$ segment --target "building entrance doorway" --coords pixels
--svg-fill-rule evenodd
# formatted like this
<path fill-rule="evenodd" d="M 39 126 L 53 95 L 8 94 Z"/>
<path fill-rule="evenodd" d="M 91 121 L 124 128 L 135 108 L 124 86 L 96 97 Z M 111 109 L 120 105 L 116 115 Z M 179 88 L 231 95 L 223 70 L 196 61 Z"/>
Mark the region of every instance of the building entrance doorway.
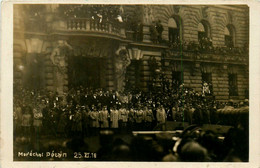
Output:
<path fill-rule="evenodd" d="M 106 65 L 107 59 L 103 58 L 91 58 L 87 57 L 77 56 L 78 57 L 73 57 L 69 58 L 68 72 L 69 84 L 69 88 L 76 88 L 81 86 L 85 88 L 91 88 L 96 89 L 101 88 L 105 89 L 106 87 Z"/>

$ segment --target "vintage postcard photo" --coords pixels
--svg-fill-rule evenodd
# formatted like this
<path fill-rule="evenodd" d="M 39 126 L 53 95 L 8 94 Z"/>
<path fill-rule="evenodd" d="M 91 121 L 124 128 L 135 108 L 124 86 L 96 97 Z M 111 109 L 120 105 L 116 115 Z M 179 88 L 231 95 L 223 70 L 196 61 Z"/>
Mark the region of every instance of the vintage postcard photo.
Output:
<path fill-rule="evenodd" d="M 12 158 L 14 162 L 31 161 L 49 162 L 53 161 L 90 162 L 186 162 L 249 162 L 249 124 L 249 106 L 251 100 L 249 96 L 249 61 L 250 7 L 246 4 L 125 4 L 47 3 L 43 4 L 27 3 L 13 3 L 12 81 L 12 113 L 13 128 L 10 132 L 12 136 Z"/>

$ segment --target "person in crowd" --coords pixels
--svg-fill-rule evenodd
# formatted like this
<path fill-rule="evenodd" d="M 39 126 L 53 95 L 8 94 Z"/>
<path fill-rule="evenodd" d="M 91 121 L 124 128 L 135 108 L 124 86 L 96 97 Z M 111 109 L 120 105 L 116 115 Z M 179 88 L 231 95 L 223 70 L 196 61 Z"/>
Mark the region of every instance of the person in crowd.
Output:
<path fill-rule="evenodd" d="M 128 131 L 132 131 L 134 129 L 135 125 L 135 117 L 136 111 L 131 104 L 129 111 L 128 118 Z"/>
<path fill-rule="evenodd" d="M 98 131 L 100 127 L 99 121 L 100 119 L 100 115 L 98 111 L 94 105 L 92 105 L 92 112 L 90 113 L 90 117 L 92 121 L 92 130 L 94 131 L 94 135 L 97 135 Z"/>
<path fill-rule="evenodd" d="M 16 104 L 14 104 L 14 133 L 19 136 L 21 132 L 22 114 L 23 116 L 22 111 L 21 103 L 19 102 Z"/>
<path fill-rule="evenodd" d="M 190 141 L 183 145 L 183 147 L 181 149 L 181 153 L 179 154 L 180 158 L 180 161 L 184 161 L 197 162 L 202 162 L 209 161 L 207 149 L 203 147 L 198 143 L 194 141 Z"/>
<path fill-rule="evenodd" d="M 109 114 L 107 108 L 107 106 L 104 106 L 102 110 L 101 112 L 100 110 L 100 122 L 101 128 L 108 128 L 109 127 L 109 123 L 108 118 L 109 120 Z"/>
<path fill-rule="evenodd" d="M 135 114 L 136 127 L 135 130 L 140 130 L 138 131 L 143 130 L 143 126 L 144 116 L 144 112 L 141 107 L 141 104 L 139 104 L 138 107 L 138 109 Z"/>
<path fill-rule="evenodd" d="M 121 131 L 119 132 L 124 132 L 125 134 L 127 127 L 128 117 L 129 111 L 126 109 L 124 104 L 123 103 L 120 114 L 120 118 L 122 122 L 121 125 Z"/>
<path fill-rule="evenodd" d="M 175 105 L 173 105 L 172 110 L 172 120 L 176 122 L 177 120 L 176 121 L 177 112 L 177 108 L 178 110 L 177 104 Z"/>
<path fill-rule="evenodd" d="M 22 125 L 23 135 L 25 136 L 29 136 L 31 135 L 31 131 L 32 121 L 33 121 L 32 119 L 32 115 L 31 108 L 28 106 L 26 106 L 24 110 L 24 112 L 22 116 L 22 120 L 21 127 Z"/>
<path fill-rule="evenodd" d="M 145 129 L 148 130 L 152 130 L 152 123 L 154 119 L 154 116 L 151 108 L 149 108 L 146 106 L 145 105 L 144 115 L 145 125 Z"/>
<path fill-rule="evenodd" d="M 65 132 L 67 127 L 68 119 L 69 119 L 67 113 L 66 109 L 64 107 L 62 110 L 61 116 L 60 114 L 59 121 L 57 131 L 58 134 L 62 137 L 66 137 L 66 132 Z"/>
<path fill-rule="evenodd" d="M 75 114 L 73 118 L 72 129 L 71 127 L 73 135 L 78 137 L 82 136 L 82 114 L 81 110 L 79 106 L 78 107 L 77 105 Z"/>
<path fill-rule="evenodd" d="M 111 128 L 114 129 L 118 129 L 119 125 L 118 126 L 119 115 L 118 108 L 117 110 L 116 106 L 115 106 L 111 108 L 110 114 Z"/>
<path fill-rule="evenodd" d="M 88 106 L 85 107 L 86 106 L 82 106 L 85 108 L 83 108 L 82 113 L 82 125 L 83 123 L 82 127 L 83 131 L 83 136 L 90 136 L 90 129 L 91 123 L 90 114 L 90 110 Z"/>
<path fill-rule="evenodd" d="M 165 129 L 166 125 L 165 127 L 166 119 L 166 113 L 164 108 L 162 104 L 160 104 L 157 110 L 156 116 L 158 125 L 161 124 L 162 126 L 162 130 L 165 130 L 166 128 Z"/>
<path fill-rule="evenodd" d="M 42 122 L 42 118 L 43 116 L 41 110 L 36 108 L 33 108 L 33 121 L 34 131 L 35 135 L 39 138 L 41 136 Z"/>

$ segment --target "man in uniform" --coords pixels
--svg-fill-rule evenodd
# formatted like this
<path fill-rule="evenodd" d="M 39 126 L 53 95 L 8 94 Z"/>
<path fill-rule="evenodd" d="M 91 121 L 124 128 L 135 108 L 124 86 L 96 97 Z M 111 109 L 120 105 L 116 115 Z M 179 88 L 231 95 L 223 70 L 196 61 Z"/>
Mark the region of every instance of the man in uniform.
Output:
<path fill-rule="evenodd" d="M 136 130 L 142 130 L 143 126 L 144 115 L 144 111 L 141 109 L 141 105 L 139 103 L 138 106 L 138 111 L 137 109 L 135 117 L 136 121 Z"/>
<path fill-rule="evenodd" d="M 162 130 L 165 130 L 166 118 L 166 113 L 164 108 L 163 105 L 160 104 L 158 109 L 157 110 L 156 116 L 158 125 L 161 124 L 162 124 Z"/>
<path fill-rule="evenodd" d="M 145 125 L 145 129 L 148 130 L 152 130 L 152 121 L 154 120 L 154 116 L 152 110 L 146 106 L 145 105 L 144 115 Z"/>
<path fill-rule="evenodd" d="M 119 112 L 118 111 L 115 107 L 115 105 L 112 109 L 111 107 L 111 112 L 110 116 L 111 126 L 112 129 L 118 129 Z"/>
<path fill-rule="evenodd" d="M 109 127 L 109 123 L 108 120 L 109 116 L 107 108 L 107 106 L 104 106 L 102 110 L 101 112 L 100 110 L 100 116 L 101 128 L 108 128 Z"/>
<path fill-rule="evenodd" d="M 121 110 L 120 114 L 120 118 L 122 123 L 121 124 L 121 129 L 120 127 L 121 131 L 121 132 L 125 132 L 127 125 L 128 119 L 128 115 L 129 111 L 127 110 L 126 109 L 124 104 L 123 107 L 119 110 Z"/>
<path fill-rule="evenodd" d="M 95 106 L 93 104 L 92 106 L 92 112 L 90 113 L 90 117 L 92 121 L 92 128 L 95 135 L 96 135 L 100 126 L 99 124 L 99 120 L 100 116 L 99 118 L 99 113 Z"/>

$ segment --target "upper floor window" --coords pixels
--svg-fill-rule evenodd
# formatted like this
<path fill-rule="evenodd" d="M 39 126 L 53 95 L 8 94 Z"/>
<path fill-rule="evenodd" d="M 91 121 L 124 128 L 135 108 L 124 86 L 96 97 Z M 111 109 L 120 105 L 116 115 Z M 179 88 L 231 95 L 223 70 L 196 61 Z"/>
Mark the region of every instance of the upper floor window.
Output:
<path fill-rule="evenodd" d="M 225 39 L 225 46 L 229 48 L 233 48 L 234 46 L 234 38 L 235 38 L 234 36 L 235 32 L 234 34 L 234 29 L 231 25 L 227 25 L 229 26 L 225 27 L 224 33 Z"/>
<path fill-rule="evenodd" d="M 173 18 L 170 18 L 168 22 L 168 28 L 169 42 L 173 43 L 181 41 L 180 40 L 180 28 L 178 22 L 175 22 L 177 21 Z"/>
<path fill-rule="evenodd" d="M 210 29 L 208 23 L 205 21 L 203 21 L 199 23 L 198 26 L 198 38 L 199 42 L 203 42 L 202 41 L 208 38 L 210 38 Z"/>
<path fill-rule="evenodd" d="M 200 46 L 201 49 L 203 50 L 207 50 L 211 48 L 212 46 L 212 42 L 210 36 L 210 27 L 208 23 L 209 22 L 203 21 L 201 21 L 198 25 L 198 39 Z"/>

